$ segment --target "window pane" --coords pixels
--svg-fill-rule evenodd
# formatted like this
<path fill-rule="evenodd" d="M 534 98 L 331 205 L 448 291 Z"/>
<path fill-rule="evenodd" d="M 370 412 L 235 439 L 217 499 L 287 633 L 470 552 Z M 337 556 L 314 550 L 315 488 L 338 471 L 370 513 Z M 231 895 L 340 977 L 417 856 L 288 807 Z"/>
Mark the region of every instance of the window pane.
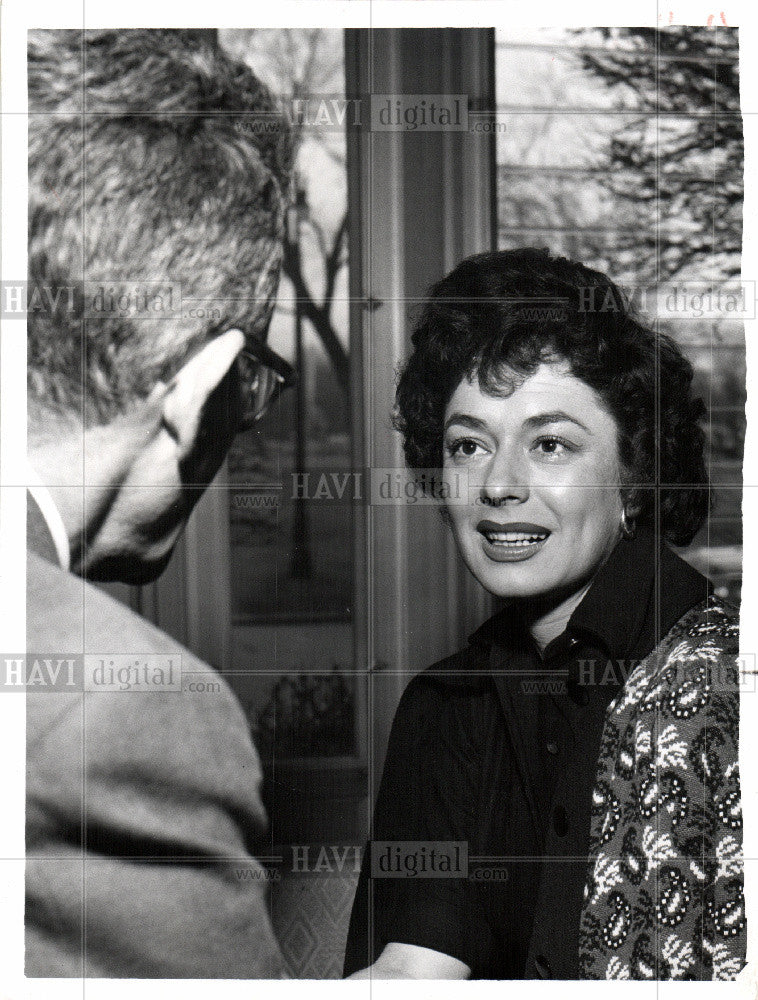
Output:
<path fill-rule="evenodd" d="M 284 273 L 269 335 L 269 345 L 298 368 L 298 387 L 288 390 L 254 428 L 237 439 L 229 456 L 233 667 L 238 675 L 235 685 L 244 700 L 264 763 L 284 757 L 331 756 L 355 753 L 352 624 L 353 592 L 353 481 L 349 407 L 345 133 L 343 36 L 338 29 L 223 31 L 223 43 L 251 65 L 282 102 L 291 117 L 296 141 L 295 203 L 288 217 Z"/>

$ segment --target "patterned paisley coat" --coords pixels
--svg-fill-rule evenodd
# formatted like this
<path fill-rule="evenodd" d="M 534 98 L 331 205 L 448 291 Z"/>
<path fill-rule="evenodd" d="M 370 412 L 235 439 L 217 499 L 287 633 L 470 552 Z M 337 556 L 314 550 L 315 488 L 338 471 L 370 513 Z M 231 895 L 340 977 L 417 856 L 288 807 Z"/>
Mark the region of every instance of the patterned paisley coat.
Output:
<path fill-rule="evenodd" d="M 593 800 L 590 855 L 580 933 L 580 968 L 583 979 L 626 979 L 728 980 L 735 978 L 745 962 L 746 938 L 738 748 L 739 693 L 737 611 L 713 596 L 687 613 L 631 675 L 611 705 L 605 723 Z"/>

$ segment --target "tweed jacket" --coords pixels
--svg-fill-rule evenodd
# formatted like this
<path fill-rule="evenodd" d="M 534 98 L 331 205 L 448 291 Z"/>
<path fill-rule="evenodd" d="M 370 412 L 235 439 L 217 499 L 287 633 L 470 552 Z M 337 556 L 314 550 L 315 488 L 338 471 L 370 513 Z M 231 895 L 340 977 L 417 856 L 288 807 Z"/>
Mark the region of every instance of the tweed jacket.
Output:
<path fill-rule="evenodd" d="M 65 667 L 54 687 L 29 686 L 26 693 L 26 840 L 25 973 L 28 978 L 70 977 L 170 979 L 274 979 L 283 975 L 282 958 L 269 920 L 265 873 L 253 853 L 265 834 L 267 821 L 260 795 L 261 768 L 240 704 L 224 678 L 167 635 L 95 587 L 52 564 L 54 550 L 39 513 L 31 501 L 27 582 L 27 647 L 29 658 L 127 655 L 139 663 L 150 657 L 176 662 L 181 673 L 181 690 L 152 690 L 139 685 L 84 690 L 81 681 L 69 685 Z"/>
<path fill-rule="evenodd" d="M 739 688 L 738 681 L 738 616 L 733 608 L 713 596 L 683 616 L 650 655 L 639 664 L 609 707 L 604 728 L 592 807 L 590 860 L 580 929 L 580 968 L 583 979 L 636 979 L 725 980 L 734 979 L 745 963 L 746 928 L 743 886 L 742 824 L 738 759 Z"/>

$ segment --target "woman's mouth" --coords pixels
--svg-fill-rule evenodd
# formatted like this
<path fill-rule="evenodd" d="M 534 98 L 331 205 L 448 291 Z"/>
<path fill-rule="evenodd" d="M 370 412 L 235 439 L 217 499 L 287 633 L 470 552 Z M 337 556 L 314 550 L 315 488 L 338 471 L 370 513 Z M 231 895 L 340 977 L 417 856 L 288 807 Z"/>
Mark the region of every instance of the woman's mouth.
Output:
<path fill-rule="evenodd" d="M 482 521 L 476 526 L 482 537 L 482 545 L 486 555 L 496 561 L 517 561 L 529 558 L 542 549 L 551 533 L 547 528 L 529 523 L 520 523 L 500 524 L 490 521 Z"/>

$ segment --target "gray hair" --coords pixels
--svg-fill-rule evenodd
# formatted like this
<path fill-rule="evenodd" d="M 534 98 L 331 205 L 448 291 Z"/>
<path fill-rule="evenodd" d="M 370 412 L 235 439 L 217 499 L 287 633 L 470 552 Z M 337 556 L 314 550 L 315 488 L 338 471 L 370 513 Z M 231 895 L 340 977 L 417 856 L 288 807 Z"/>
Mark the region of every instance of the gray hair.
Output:
<path fill-rule="evenodd" d="M 42 289 L 45 308 L 28 309 L 29 406 L 74 415 L 86 425 L 105 422 L 151 391 L 158 380 L 168 380 L 205 339 L 233 326 L 264 336 L 280 272 L 284 212 L 289 197 L 292 148 L 290 130 L 269 93 L 249 68 L 228 58 L 208 30 L 41 30 L 29 32 L 29 290 Z M 101 314 L 89 308 L 98 287 L 117 296 L 150 282 L 170 283 L 183 299 L 184 309 L 167 314 Z M 188 299 L 204 316 L 189 316 Z"/>

